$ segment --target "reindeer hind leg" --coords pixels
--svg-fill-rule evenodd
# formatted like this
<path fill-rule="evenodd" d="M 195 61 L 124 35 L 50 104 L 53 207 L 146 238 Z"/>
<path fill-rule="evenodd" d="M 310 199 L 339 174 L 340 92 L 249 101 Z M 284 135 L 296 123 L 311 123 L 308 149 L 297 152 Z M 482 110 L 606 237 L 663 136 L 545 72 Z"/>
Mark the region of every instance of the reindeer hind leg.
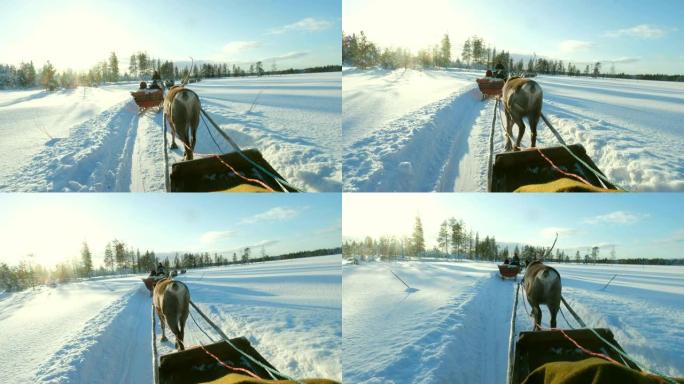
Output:
<path fill-rule="evenodd" d="M 518 129 L 518 134 L 514 150 L 520 150 L 520 148 L 521 142 L 525 132 L 525 125 L 523 120 L 522 117 L 518 117 L 514 120 L 516 125 L 518 125 L 519 131 Z"/>
<path fill-rule="evenodd" d="M 538 124 L 540 116 L 536 114 L 531 114 L 528 118 L 530 126 L 531 136 L 531 147 L 536 147 L 537 129 Z"/>
<path fill-rule="evenodd" d="M 511 151 L 512 149 L 512 132 L 513 120 L 509 112 L 506 109 L 505 113 L 506 119 L 506 138 L 505 151 Z"/>

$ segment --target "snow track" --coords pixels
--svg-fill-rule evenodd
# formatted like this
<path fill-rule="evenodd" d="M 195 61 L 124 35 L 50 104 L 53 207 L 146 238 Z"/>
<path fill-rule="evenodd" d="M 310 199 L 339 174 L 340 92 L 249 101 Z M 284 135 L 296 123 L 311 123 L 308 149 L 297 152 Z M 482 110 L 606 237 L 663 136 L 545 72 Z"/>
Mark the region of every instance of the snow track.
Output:
<path fill-rule="evenodd" d="M 152 382 L 150 337 L 151 303 L 148 291 L 142 286 L 125 295 L 104 309 L 84 325 L 82 330 L 41 365 L 35 378 L 35 382 L 84 383 L 117 383 Z M 107 362 L 106 366 L 102 364 L 104 358 Z M 117 367 L 115 373 L 111 368 Z"/>
<path fill-rule="evenodd" d="M 479 91 L 472 86 L 461 90 L 448 98 L 436 102 L 393 122 L 382 129 L 374 131 L 370 136 L 354 143 L 349 147 L 344 156 L 345 190 L 368 191 L 440 191 L 452 190 L 461 169 L 460 164 L 468 149 L 467 144 L 471 129 L 485 104 L 480 101 Z"/>
<path fill-rule="evenodd" d="M 164 191 L 164 157 L 162 115 L 155 107 L 140 115 L 129 93 L 137 84 L 121 83 L 94 88 L 87 88 L 49 93 L 41 91 L 0 92 L 0 134 L 5 139 L 0 142 L 0 152 L 12 155 L 0 160 L 0 191 Z M 342 174 L 340 161 L 341 77 L 339 73 L 324 73 L 284 76 L 214 79 L 188 85 L 199 94 L 203 107 L 242 148 L 257 148 L 270 163 L 292 184 L 306 191 L 340 191 Z M 197 132 L 196 157 L 232 152 L 233 148 L 201 119 Z M 183 160 L 181 148 L 169 152 L 169 164 Z"/>
<path fill-rule="evenodd" d="M 110 108 L 99 115 L 72 128 L 69 136 L 63 139 L 53 139 L 32 160 L 29 164 L 10 177 L 8 183 L 0 189 L 4 189 L 10 186 L 21 186 L 18 191 L 126 191 L 130 182 L 130 152 L 135 139 L 137 114 L 135 105 L 130 100 Z"/>
<path fill-rule="evenodd" d="M 151 325 L 151 297 L 138 277 L 120 277 L 67 284 L 53 288 L 44 287 L 31 291 L 0 295 L 0 348 L 6 353 L 0 354 L 0 383 L 148 383 L 152 381 Z M 340 346 L 341 342 L 340 255 L 329 256 L 188 271 L 178 278 L 189 286 L 192 299 L 208 317 L 230 337 L 244 336 L 267 360 L 284 373 L 300 378 L 313 377 L 341 378 Z M 186 323 L 186 347 L 212 343 L 189 317 Z M 166 333 L 168 341 L 160 342 L 161 330 L 155 315 L 158 352 L 162 355 L 175 351 L 175 338 L 167 326 Z M 221 339 L 192 308 L 191 315 L 215 342 Z"/>
<path fill-rule="evenodd" d="M 475 80 L 483 73 L 457 69 L 441 70 L 407 70 L 385 71 L 374 69 L 366 71 L 346 70 L 344 77 L 344 117 L 342 126 L 345 143 L 343 160 L 344 190 L 365 192 L 380 191 L 486 191 L 489 150 L 489 136 L 493 114 L 493 99 L 480 102 Z M 558 76 L 540 76 L 533 79 L 541 85 L 544 93 L 543 112 L 568 143 L 582 143 L 589 155 L 610 180 L 628 190 L 641 191 L 684 191 L 684 158 L 680 155 L 684 141 L 680 121 L 684 121 L 684 90 L 681 83 L 616 79 L 595 79 Z M 555 146 L 559 143 L 544 123 L 538 125 L 538 146 Z M 494 153 L 501 153 L 503 148 L 502 114 L 497 113 Z M 530 146 L 529 124 L 521 144 Z M 516 137 L 519 131 L 514 127 L 513 133 Z"/>
<path fill-rule="evenodd" d="M 505 382 L 508 359 L 508 343 L 510 319 L 517 282 L 500 279 L 495 265 L 491 263 L 431 261 L 426 262 L 373 263 L 343 266 L 344 282 L 344 381 L 364 383 L 440 383 Z M 561 274 L 564 297 L 589 326 L 610 328 L 618 341 L 628 353 L 646 366 L 667 374 L 681 376 L 684 371 L 684 308 L 683 304 L 684 284 L 681 267 L 593 266 L 570 264 L 552 264 Z M 528 316 L 529 307 L 521 290 L 518 304 L 516 332 L 532 329 L 532 321 Z M 404 292 L 405 287 L 391 276 L 390 269 L 415 288 L 413 293 Z M 578 326 L 564 308 L 569 324 L 558 314 L 558 326 L 565 328 Z M 542 305 L 542 323 L 548 327 L 549 317 L 548 309 Z M 602 289 L 613 275 L 618 275 L 607 289 Z"/>

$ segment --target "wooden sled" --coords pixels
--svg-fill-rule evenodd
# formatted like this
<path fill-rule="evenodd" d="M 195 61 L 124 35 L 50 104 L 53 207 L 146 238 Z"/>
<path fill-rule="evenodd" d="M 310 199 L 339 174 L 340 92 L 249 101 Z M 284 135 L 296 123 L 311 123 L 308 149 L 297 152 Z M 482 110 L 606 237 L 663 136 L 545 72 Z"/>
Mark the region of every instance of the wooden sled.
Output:
<path fill-rule="evenodd" d="M 499 264 L 501 265 L 498 265 L 499 272 L 501 279 L 511 278 L 513 279 L 517 279 L 517 276 L 521 269 L 519 265 L 503 264 Z"/>
<path fill-rule="evenodd" d="M 283 179 L 263 157 L 257 149 L 249 149 L 241 152 L 253 162 L 246 160 L 239 152 L 233 152 L 221 155 L 179 162 L 172 165 L 172 171 L 170 177 L 170 192 L 207 192 L 224 191 L 233 192 L 256 191 L 268 191 L 264 186 L 252 181 L 245 180 L 245 178 L 257 180 L 266 185 L 274 191 L 282 191 L 284 187 L 288 192 L 298 192 L 288 185 L 282 185 L 267 173 L 255 166 L 252 162 L 257 164 L 274 176 Z M 240 173 L 243 177 L 238 176 L 233 170 Z"/>
<path fill-rule="evenodd" d="M 142 89 L 135 92 L 131 92 L 135 102 L 138 106 L 140 110 L 144 110 L 149 108 L 158 107 L 162 105 L 164 98 L 163 91 L 160 89 Z"/>
<path fill-rule="evenodd" d="M 506 82 L 502 79 L 491 77 L 486 77 L 484 78 L 476 79 L 477 84 L 479 89 L 482 94 L 482 99 L 484 99 L 488 96 L 495 97 L 502 95 L 502 89 L 505 83 Z"/>
<path fill-rule="evenodd" d="M 512 363 L 512 373 L 509 379 L 509 384 L 521 384 L 531 372 L 546 363 L 566 361 L 572 362 L 583 360 L 591 356 L 579 349 L 557 330 L 520 332 L 516 345 L 514 357 Z M 635 370 L 640 371 L 637 365 L 630 360 L 625 358 L 608 345 L 589 329 L 576 329 L 574 330 L 563 330 L 567 335 L 583 347 L 593 352 L 603 354 Z M 615 341 L 613 334 L 609 329 L 597 328 L 593 330 L 611 344 L 622 350 L 621 346 Z"/>
<path fill-rule="evenodd" d="M 539 152 L 536 148 L 530 148 L 522 151 L 514 151 L 497 154 L 493 165 L 491 182 L 489 192 L 512 192 L 523 186 L 550 183 L 565 176 L 551 165 Z M 600 179 L 588 168 L 574 157 L 562 145 L 538 149 L 561 170 L 577 175 L 583 178 L 593 186 L 610 190 L 618 190 L 613 184 L 603 181 L 602 185 Z M 567 146 L 574 154 L 590 167 L 603 174 L 587 154 L 583 146 L 579 144 L 573 144 Z"/>

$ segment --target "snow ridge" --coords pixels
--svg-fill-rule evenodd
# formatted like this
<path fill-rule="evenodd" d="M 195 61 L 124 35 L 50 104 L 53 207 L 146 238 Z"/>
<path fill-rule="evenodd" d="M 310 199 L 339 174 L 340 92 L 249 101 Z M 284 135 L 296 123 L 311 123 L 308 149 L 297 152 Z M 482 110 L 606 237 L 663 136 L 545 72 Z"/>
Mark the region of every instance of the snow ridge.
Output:
<path fill-rule="evenodd" d="M 150 339 L 150 327 L 140 326 L 141 322 L 150 325 L 151 311 L 149 293 L 142 287 L 138 287 L 115 301 L 85 323 L 82 330 L 42 364 L 37 370 L 34 382 L 65 383 L 113 383 L 148 382 L 152 380 L 152 373 L 149 369 L 151 359 L 151 351 L 150 343 L 141 343 L 140 340 Z M 150 358 L 142 361 L 133 357 L 146 353 Z M 148 373 L 150 377 L 137 377 L 140 373 Z M 131 377 L 130 372 L 135 372 L 136 377 Z"/>
<path fill-rule="evenodd" d="M 385 127 L 374 132 L 369 136 L 355 142 L 345 151 L 343 167 L 345 191 L 427 191 L 442 190 L 457 177 L 459 161 L 467 151 L 466 142 L 472 125 L 482 109 L 479 93 L 474 86 L 461 89 L 449 97 L 430 104 L 414 113 L 389 123 Z"/>
<path fill-rule="evenodd" d="M 33 158 L 29 164 L 10 177 L 6 185 L 0 185 L 0 190 L 27 191 L 119 191 L 126 190 L 130 181 L 130 163 L 124 160 L 129 157 L 136 134 L 137 118 L 137 109 L 131 100 L 110 108 L 94 118 L 72 128 L 67 138 L 52 140 Z"/>

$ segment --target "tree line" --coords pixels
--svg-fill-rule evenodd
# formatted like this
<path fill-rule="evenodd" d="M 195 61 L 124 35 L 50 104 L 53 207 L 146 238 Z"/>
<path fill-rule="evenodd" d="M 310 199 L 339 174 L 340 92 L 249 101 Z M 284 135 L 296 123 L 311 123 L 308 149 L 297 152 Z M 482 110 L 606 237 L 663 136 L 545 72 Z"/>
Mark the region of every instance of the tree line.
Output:
<path fill-rule="evenodd" d="M 293 252 L 269 257 L 264 247 L 260 247 L 260 253 L 255 255 L 253 247 L 245 247 L 239 252 L 233 252 L 232 258 L 216 252 L 212 254 L 208 252 L 195 252 L 176 253 L 172 259 L 168 256 L 160 257 L 156 255 L 154 251 L 146 250 L 142 252 L 120 240 L 114 239 L 105 245 L 103 263 L 98 269 L 93 264 L 92 253 L 87 243 L 83 242 L 80 254 L 67 261 L 61 262 L 51 268 L 47 268 L 35 262 L 33 255 L 25 256 L 16 266 L 11 266 L 5 263 L 0 263 L 0 291 L 18 291 L 42 285 L 68 282 L 80 279 L 120 274 L 141 273 L 156 270 L 158 263 L 162 263 L 167 271 L 173 269 L 188 269 L 249 263 L 337 254 L 341 253 L 341 248 L 323 249 Z"/>
<path fill-rule="evenodd" d="M 576 76 L 638 79 L 645 80 L 684 81 L 684 75 L 644 74 L 631 75 L 616 72 L 614 62 L 606 72 L 602 61 L 584 65 L 560 60 L 553 60 L 534 56 L 525 61 L 522 57 L 516 61 L 507 50 L 499 50 L 478 36 L 473 36 L 465 40 L 460 51 L 455 60 L 452 59 L 452 43 L 446 33 L 439 43 L 420 50 L 415 54 L 404 48 L 383 48 L 369 40 L 362 30 L 359 34 L 353 33 L 349 35 L 342 33 L 342 60 L 345 65 L 349 65 L 364 69 L 374 67 L 380 67 L 386 69 L 409 68 L 440 68 L 452 67 L 486 69 L 492 69 L 498 64 L 503 65 L 505 69 L 515 75 L 531 77 L 541 74 Z"/>
<path fill-rule="evenodd" d="M 22 62 L 19 66 L 0 64 L 0 89 L 32 88 L 38 86 L 50 91 L 60 88 L 70 89 L 79 86 L 92 86 L 121 81 L 144 80 L 150 80 L 154 71 L 158 72 L 163 80 L 178 81 L 189 77 L 194 79 L 273 75 L 341 71 L 341 66 L 331 65 L 297 69 L 292 68 L 279 70 L 274 61 L 269 69 L 265 69 L 262 61 L 258 61 L 245 69 L 238 65 L 225 63 L 204 63 L 187 68 L 189 66 L 180 67 L 171 61 L 150 57 L 147 52 L 140 52 L 130 55 L 128 70 L 122 73 L 119 64 L 119 59 L 114 51 L 106 59 L 99 62 L 86 71 L 76 72 L 71 69 L 66 69 L 61 72 L 57 71 L 49 60 L 41 67 L 37 69 L 32 61 L 26 63 Z"/>
<path fill-rule="evenodd" d="M 435 245 L 429 249 L 425 243 L 423 225 L 421 219 L 417 216 L 414 221 L 413 230 L 410 235 L 372 237 L 367 235 L 363 240 L 344 240 L 342 248 L 343 258 L 368 260 L 377 258 L 384 261 L 393 261 L 411 258 L 422 258 L 465 259 L 487 261 L 501 261 L 512 258 L 516 255 L 522 260 L 529 262 L 538 259 L 562 263 L 593 263 L 684 265 L 684 259 L 621 259 L 617 258 L 615 247 L 611 247 L 608 256 L 601 257 L 601 247 L 597 246 L 587 247 L 581 251 L 577 249 L 573 255 L 569 250 L 557 249 L 550 253 L 548 247 L 516 244 L 512 248 L 510 244 L 499 244 L 493 235 L 482 235 L 478 232 L 468 228 L 463 221 L 453 217 L 443 220 L 440 224 Z"/>
<path fill-rule="evenodd" d="M 415 217 L 412 235 L 394 236 L 382 236 L 378 238 L 366 237 L 362 241 L 350 240 L 344 240 L 342 249 L 343 257 L 350 258 L 358 256 L 365 258 L 376 257 L 386 261 L 414 257 L 466 258 L 476 260 L 498 260 L 508 255 L 508 249 L 498 245 L 494 236 L 481 236 L 479 232 L 468 229 L 462 220 L 458 220 L 452 217 L 443 221 L 440 225 L 436 245 L 429 250 L 425 243 L 423 225 L 420 217 Z M 526 251 L 533 255 L 540 254 L 540 250 L 530 247 Z"/>

